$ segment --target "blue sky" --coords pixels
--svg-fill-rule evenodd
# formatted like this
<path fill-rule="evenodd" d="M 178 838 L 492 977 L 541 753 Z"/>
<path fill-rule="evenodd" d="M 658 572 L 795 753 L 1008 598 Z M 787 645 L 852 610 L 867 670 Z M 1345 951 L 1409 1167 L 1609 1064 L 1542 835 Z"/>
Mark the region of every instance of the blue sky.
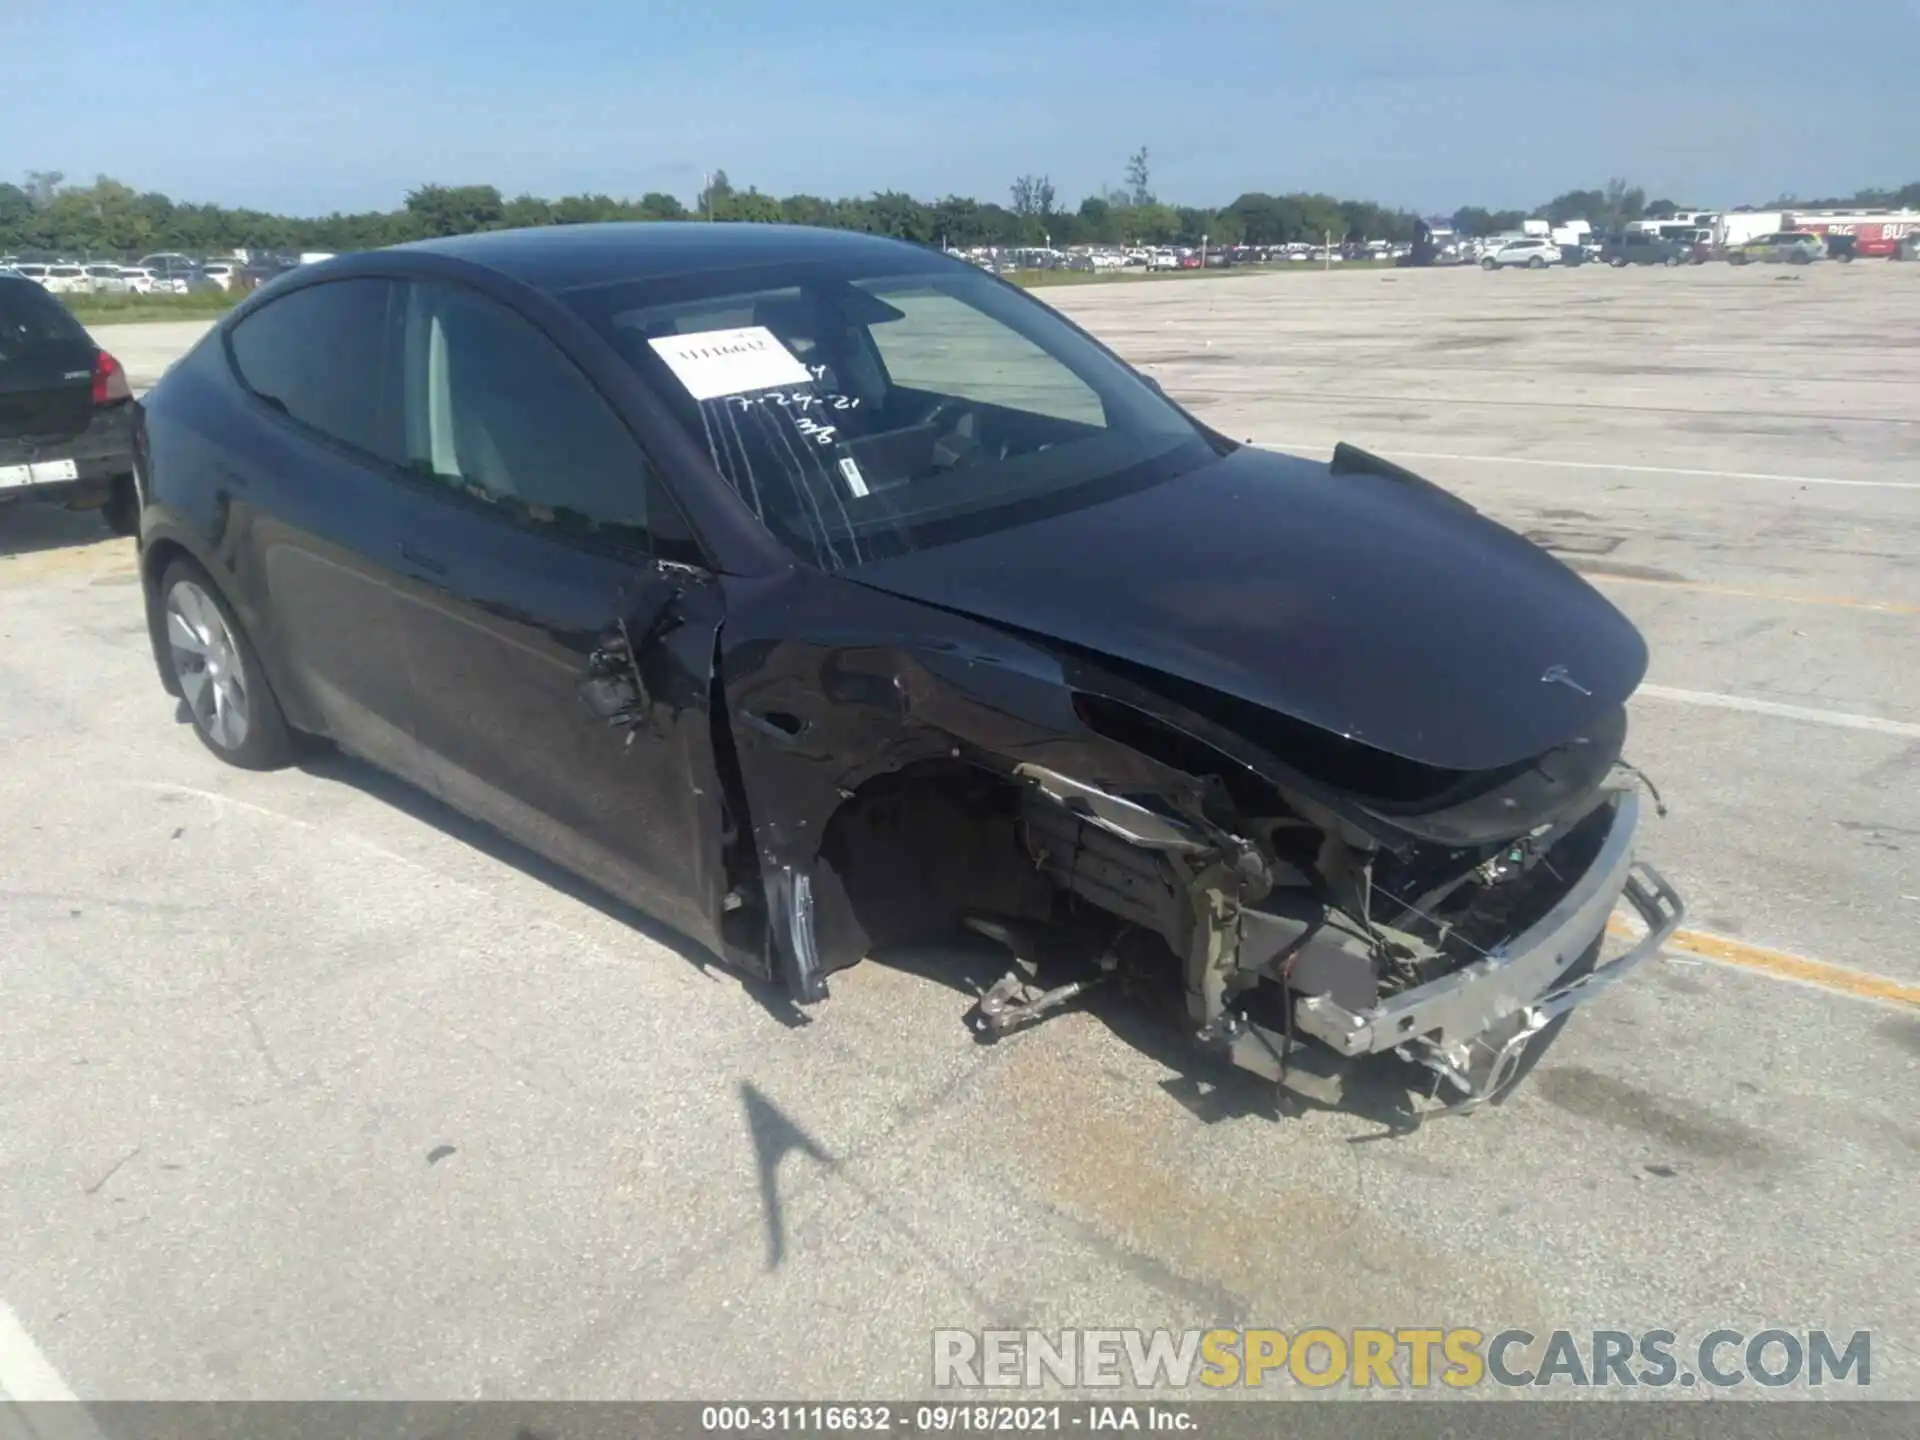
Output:
<path fill-rule="evenodd" d="M 1049 173 L 1066 204 L 1121 177 L 1128 152 L 1146 144 L 1161 199 L 1222 205 L 1244 190 L 1317 189 L 1433 210 L 1469 203 L 1520 207 L 1618 174 L 1683 203 L 1712 205 L 1920 180 L 1920 0 L 1824 7 L 1809 0 L 1180 0 L 551 0 L 169 0 L 169 4 L 34 4 L 0 0 L 0 179 L 31 168 L 113 176 L 144 190 L 292 213 L 395 207 L 417 183 L 496 183 L 506 194 L 696 192 L 707 168 L 774 193 L 858 194 L 885 188 L 1001 200 L 1018 173 Z"/>

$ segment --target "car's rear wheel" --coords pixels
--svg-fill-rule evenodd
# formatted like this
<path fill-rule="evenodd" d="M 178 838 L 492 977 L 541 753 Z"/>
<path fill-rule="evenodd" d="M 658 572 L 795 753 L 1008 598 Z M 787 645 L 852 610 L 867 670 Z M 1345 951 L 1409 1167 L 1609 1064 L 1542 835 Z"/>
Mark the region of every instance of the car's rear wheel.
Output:
<path fill-rule="evenodd" d="M 1680 255 L 1675 254 L 1667 256 L 1664 262 L 1665 266 L 1669 268 L 1677 268 L 1682 262 Z"/>
<path fill-rule="evenodd" d="M 1536 269 L 1546 268 L 1546 261 L 1541 256 L 1534 256 L 1527 262 L 1530 269 Z"/>
<path fill-rule="evenodd" d="M 1609 264 L 1611 268 L 1625 268 L 1628 263 L 1626 257 L 1616 256 L 1609 260 Z"/>
<path fill-rule="evenodd" d="M 128 474 L 116 477 L 112 480 L 107 498 L 101 508 L 101 516 L 109 531 L 116 536 L 133 536 L 139 532 L 139 502 L 133 476 Z"/>
<path fill-rule="evenodd" d="M 282 767 L 294 757 L 293 739 L 257 654 L 218 588 L 198 565 L 182 559 L 169 567 L 161 583 L 159 601 L 164 622 L 168 663 L 199 739 L 219 758 L 242 768 L 263 770 Z"/>
<path fill-rule="evenodd" d="M 1481 265 L 1484 270 L 1491 272 L 1498 268 L 1497 262 L 1490 257 L 1481 261 Z"/>

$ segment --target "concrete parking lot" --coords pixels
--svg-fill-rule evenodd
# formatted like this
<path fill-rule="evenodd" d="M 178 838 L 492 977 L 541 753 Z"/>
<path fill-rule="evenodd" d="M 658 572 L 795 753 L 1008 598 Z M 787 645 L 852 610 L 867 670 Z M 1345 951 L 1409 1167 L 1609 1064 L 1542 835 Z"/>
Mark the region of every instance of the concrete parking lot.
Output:
<path fill-rule="evenodd" d="M 1920 267 L 1864 264 L 1795 270 L 1340 272 L 1042 292 L 1236 438 L 1319 454 L 1344 438 L 1421 469 L 1577 566 L 1645 630 L 1654 656 L 1629 748 L 1672 807 L 1644 847 L 1691 902 L 1687 942 L 1584 1010 L 1511 1104 L 1409 1130 L 1366 1106 L 1277 1116 L 1261 1088 L 1188 1062 L 1177 1037 L 1118 1008 L 1067 1016 L 991 1047 L 968 1034 L 964 953 L 837 975 L 832 1000 L 803 1020 L 691 948 L 411 791 L 344 759 L 268 776 L 225 769 L 196 744 L 152 675 L 128 542 L 101 541 L 95 517 L 0 509 L 0 1369 L 0 1391 L 60 1383 L 88 1398 L 895 1396 L 927 1392 L 934 1327 L 1434 1326 L 1873 1331 L 1873 1398 L 1920 1398 L 1920 1260 L 1912 1242 L 1920 1157 L 1920 469 Z M 100 339 L 148 384 L 201 326 L 100 331 Z"/>

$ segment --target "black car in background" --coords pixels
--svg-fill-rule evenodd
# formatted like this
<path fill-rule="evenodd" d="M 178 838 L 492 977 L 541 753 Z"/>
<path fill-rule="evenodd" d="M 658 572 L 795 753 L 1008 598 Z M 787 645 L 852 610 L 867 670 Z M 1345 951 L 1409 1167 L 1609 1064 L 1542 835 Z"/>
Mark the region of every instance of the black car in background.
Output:
<path fill-rule="evenodd" d="M 142 575 L 155 662 L 209 750 L 242 767 L 285 764 L 300 734 L 328 737 L 669 923 L 805 1005 L 826 998 L 828 975 L 870 954 L 975 928 L 1034 955 L 1076 956 L 1085 968 L 1057 987 L 1017 968 L 978 997 L 976 1023 L 998 1034 L 1116 976 L 1169 999 L 1200 1046 L 1264 1077 L 1328 1099 L 1353 1065 L 1390 1052 L 1429 1068 L 1463 1104 L 1504 1094 L 1579 1003 L 1653 953 L 1681 916 L 1672 889 L 1632 856 L 1639 801 L 1618 761 L 1647 651 L 1630 622 L 1560 562 L 1428 481 L 1349 446 L 1328 462 L 1270 453 L 1216 433 L 1047 306 L 961 260 L 880 237 L 782 226 L 643 224 L 493 232 L 366 253 L 306 266 L 237 306 L 146 397 Z M 1646 940 L 1601 964 L 1606 919 L 1623 892 L 1649 923 Z"/>
<path fill-rule="evenodd" d="M 1611 267 L 1620 268 L 1630 265 L 1661 265 L 1671 267 L 1694 263 L 1694 251 L 1691 243 L 1678 239 L 1663 237 L 1649 232 L 1634 231 L 1609 237 L 1603 242 L 1599 259 Z"/>
<path fill-rule="evenodd" d="M 237 268 L 234 275 L 232 288 L 237 292 L 246 293 L 260 288 L 298 269 L 298 258 L 288 257 L 268 256 L 257 259 Z"/>
<path fill-rule="evenodd" d="M 20 276 L 0 275 L 0 504 L 25 499 L 60 502 L 77 509 L 98 508 L 115 534 L 132 534 L 139 520 L 133 472 L 133 394 L 120 363 L 94 343 L 78 320 L 38 283 Z"/>

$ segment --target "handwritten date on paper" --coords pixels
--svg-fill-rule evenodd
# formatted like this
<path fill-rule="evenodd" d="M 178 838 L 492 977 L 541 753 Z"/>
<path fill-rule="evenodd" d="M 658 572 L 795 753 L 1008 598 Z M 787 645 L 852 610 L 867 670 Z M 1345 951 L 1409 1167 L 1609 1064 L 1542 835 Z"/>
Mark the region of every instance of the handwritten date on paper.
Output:
<path fill-rule="evenodd" d="M 821 417 L 833 412 L 844 412 L 860 408 L 860 398 L 837 393 L 818 393 L 808 390 L 774 390 L 747 395 L 728 396 L 726 402 L 745 412 L 775 404 L 788 412 L 798 430 L 819 445 L 830 446 L 838 439 L 837 427 Z"/>

